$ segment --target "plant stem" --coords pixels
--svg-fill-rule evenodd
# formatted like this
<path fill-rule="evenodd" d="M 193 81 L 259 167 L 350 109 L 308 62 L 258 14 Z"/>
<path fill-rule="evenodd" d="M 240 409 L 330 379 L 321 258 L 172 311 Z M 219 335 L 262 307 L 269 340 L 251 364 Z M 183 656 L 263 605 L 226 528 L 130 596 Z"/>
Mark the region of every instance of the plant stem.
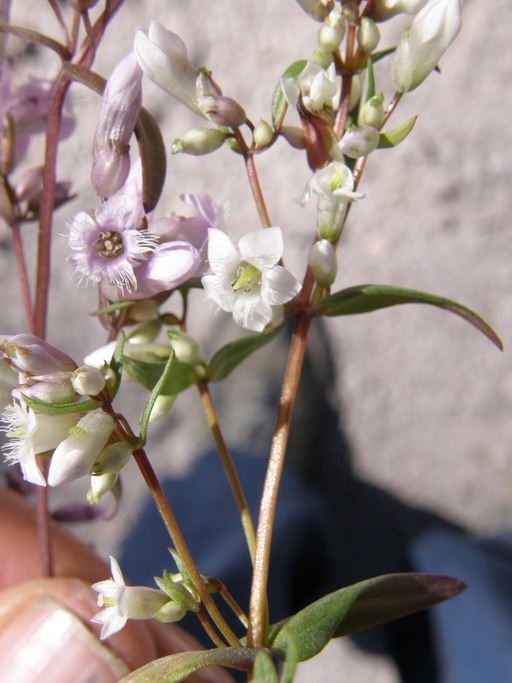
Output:
<path fill-rule="evenodd" d="M 260 508 L 260 514 L 257 531 L 255 560 L 252 585 L 249 618 L 250 625 L 247 640 L 249 647 L 261 648 L 266 646 L 267 628 L 266 592 L 267 588 L 270 552 L 277 497 L 284 463 L 286 448 L 290 430 L 292 414 L 300 379 L 311 321 L 311 317 L 305 308 L 309 302 L 314 284 L 311 268 L 308 268 L 304 281 L 298 304 L 300 309 L 296 318 L 282 390 L 276 428 L 272 444 Z"/>
<path fill-rule="evenodd" d="M 198 386 L 206 418 L 217 447 L 220 457 L 223 466 L 235 499 L 238 508 L 252 563 L 254 564 L 255 548 L 256 542 L 255 531 L 251 516 L 241 484 L 228 448 L 224 439 L 218 420 L 208 383 L 205 381 L 200 381 Z"/>
<path fill-rule="evenodd" d="M 30 291 L 30 287 L 24 254 L 20 226 L 17 222 L 10 227 L 12 227 L 14 245 L 19 271 L 20 283 L 27 321 L 28 326 L 31 333 L 34 333 L 34 316 L 32 306 Z"/>
<path fill-rule="evenodd" d="M 241 647 L 240 642 L 223 618 L 206 587 L 203 579 L 196 566 L 169 504 L 163 492 L 159 481 L 143 448 L 134 451 L 133 455 L 142 474 L 175 547 L 188 572 L 196 590 L 204 606 L 214 622 L 230 646 L 237 648 Z"/>

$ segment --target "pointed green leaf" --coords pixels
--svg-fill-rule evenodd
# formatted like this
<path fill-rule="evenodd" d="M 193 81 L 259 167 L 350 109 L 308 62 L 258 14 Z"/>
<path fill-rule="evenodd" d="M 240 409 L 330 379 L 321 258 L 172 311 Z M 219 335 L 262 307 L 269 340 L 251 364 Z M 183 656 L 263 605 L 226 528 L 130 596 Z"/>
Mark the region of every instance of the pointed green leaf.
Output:
<path fill-rule="evenodd" d="M 250 669 L 255 658 L 255 651 L 242 648 L 231 648 L 227 647 L 203 651 L 184 652 L 164 657 L 153 661 L 122 678 L 119 683 L 162 683 L 177 683 L 185 680 L 196 671 L 208 666 L 213 665 Z"/>
<path fill-rule="evenodd" d="M 205 378 L 212 382 L 220 381 L 227 377 L 243 360 L 275 338 L 281 329 L 279 328 L 270 333 L 263 333 L 247 336 L 229 343 L 220 349 L 213 357 L 207 367 Z"/>
<path fill-rule="evenodd" d="M 123 366 L 126 372 L 136 381 L 149 390 L 153 390 L 164 371 L 166 364 L 164 361 L 156 362 L 146 362 L 123 355 Z M 169 375 L 166 379 L 161 389 L 160 394 L 167 395 L 175 395 L 185 390 L 196 383 L 198 379 L 195 371 L 193 367 L 175 360 L 170 371 Z"/>
<path fill-rule="evenodd" d="M 299 650 L 296 637 L 293 631 L 285 625 L 281 630 L 281 637 L 285 637 L 285 660 L 282 672 L 280 683 L 292 683 L 294 678 L 299 658 Z"/>
<path fill-rule="evenodd" d="M 294 633 L 298 649 L 298 661 L 305 661 L 319 653 L 333 637 L 339 637 L 371 628 L 382 623 L 402 617 L 427 608 L 458 595 L 466 586 L 462 581 L 449 577 L 413 573 L 386 575 L 363 581 L 330 594 L 313 603 L 283 623 L 273 627 L 270 636 L 273 652 L 285 654 L 288 640 L 287 630 Z"/>
<path fill-rule="evenodd" d="M 110 366 L 115 375 L 116 381 L 115 385 L 110 391 L 112 399 L 116 396 L 121 383 L 123 364 L 123 352 L 126 341 L 126 336 L 123 330 L 121 330 L 117 340 L 117 343 L 112 358 L 110 362 Z"/>
<path fill-rule="evenodd" d="M 91 399 L 78 402 L 61 404 L 49 404 L 27 396 L 23 394 L 23 400 L 34 412 L 49 416 L 54 416 L 67 415 L 77 413 L 88 412 L 97 409 L 100 405 L 98 401 Z"/>
<path fill-rule="evenodd" d="M 369 101 L 375 94 L 375 77 L 372 58 L 370 57 L 367 64 L 368 81 L 366 97 L 365 101 Z"/>
<path fill-rule="evenodd" d="M 272 118 L 274 126 L 277 127 L 281 124 L 287 105 L 287 104 L 280 80 L 274 91 L 272 102 Z M 288 67 L 283 74 L 282 78 L 296 77 L 301 73 L 307 64 L 307 60 L 298 60 Z"/>
<path fill-rule="evenodd" d="M 396 146 L 406 138 L 412 130 L 418 117 L 414 116 L 406 122 L 395 128 L 390 131 L 380 133 L 378 148 L 380 149 L 387 148 L 391 148 Z"/>
<path fill-rule="evenodd" d="M 461 317 L 473 325 L 492 341 L 499 349 L 503 349 L 502 342 L 494 330 L 481 318 L 475 313 L 466 307 L 451 300 L 424 292 L 386 285 L 379 285 L 367 284 L 352 287 L 342 290 L 324 299 L 313 307 L 313 312 L 318 315 L 336 316 L 366 313 L 395 305 L 413 303 L 429 304 L 449 311 Z"/>
<path fill-rule="evenodd" d="M 256 656 L 254 663 L 253 678 L 253 683 L 279 683 L 279 680 L 277 672 L 271 658 L 264 650 L 260 650 Z"/>
<path fill-rule="evenodd" d="M 175 354 L 173 349 L 165 365 L 161 376 L 151 391 L 143 411 L 140 422 L 140 435 L 139 437 L 142 443 L 145 443 L 147 434 L 147 430 L 152 411 L 155 403 L 158 397 L 162 392 L 168 379 L 174 363 L 175 361 Z"/>
<path fill-rule="evenodd" d="M 167 571 L 164 571 L 163 577 L 154 577 L 155 582 L 162 591 L 186 610 L 196 612 L 199 610 L 199 606 L 195 601 L 191 593 L 187 589 L 181 581 L 174 582 Z"/>
<path fill-rule="evenodd" d="M 125 308 L 128 308 L 137 302 L 130 300 L 124 300 L 122 301 L 115 302 L 105 307 L 91 313 L 90 315 L 95 316 L 99 316 L 109 314 Z"/>

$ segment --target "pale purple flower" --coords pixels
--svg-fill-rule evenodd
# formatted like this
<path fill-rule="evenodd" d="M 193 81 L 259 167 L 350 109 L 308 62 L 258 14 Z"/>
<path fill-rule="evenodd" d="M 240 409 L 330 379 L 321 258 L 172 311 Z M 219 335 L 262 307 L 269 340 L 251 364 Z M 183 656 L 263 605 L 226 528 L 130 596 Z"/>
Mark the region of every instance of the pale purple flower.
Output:
<path fill-rule="evenodd" d="M 91 176 L 92 184 L 97 194 L 103 197 L 109 197 L 117 192 L 127 179 L 130 167 L 129 144 L 142 104 L 142 72 L 132 51 L 116 66 L 106 84 L 98 117 L 93 144 L 93 164 Z"/>
<path fill-rule="evenodd" d="M 222 310 L 232 313 L 236 323 L 250 330 L 262 331 L 272 319 L 272 307 L 282 305 L 292 299 L 300 290 L 300 285 L 286 269 L 278 264 L 283 254 L 283 242 L 280 227 L 272 227 L 243 235 L 236 247 L 225 233 L 211 227 L 208 232 L 208 256 L 210 272 L 203 276 L 202 281 L 206 297 L 214 301 Z"/>
<path fill-rule="evenodd" d="M 121 294 L 130 293 L 138 287 L 134 271 L 135 266 L 154 250 L 156 245 L 156 237 L 145 230 L 137 230 L 140 216 L 137 206 L 126 197 L 121 195 L 111 198 L 96 210 L 94 218 L 86 212 L 79 212 L 71 221 L 68 243 L 73 253 L 69 258 L 78 273 L 80 282 L 106 283 L 119 289 Z"/>
<path fill-rule="evenodd" d="M 174 607 L 174 618 L 167 619 L 167 621 L 177 621 L 185 615 L 186 610 L 176 603 L 170 601 L 168 596 L 159 590 L 144 586 L 126 586 L 120 567 L 115 558 L 110 557 L 111 573 L 112 578 L 93 584 L 92 588 L 99 593 L 97 605 L 104 608 L 91 619 L 92 622 L 102 624 L 100 639 L 103 640 L 115 634 L 124 627 L 128 619 L 149 619 L 157 615 L 164 606 L 171 602 Z"/>
<path fill-rule="evenodd" d="M 68 435 L 70 430 L 78 421 L 81 415 L 48 416 L 36 413 L 22 401 L 5 407 L 0 419 L 2 424 L 0 430 L 7 434 L 9 441 L 3 448 L 6 460 L 10 464 L 19 464 L 25 480 L 31 483 L 46 487 L 46 482 L 37 464 L 36 455 L 56 448 Z"/>

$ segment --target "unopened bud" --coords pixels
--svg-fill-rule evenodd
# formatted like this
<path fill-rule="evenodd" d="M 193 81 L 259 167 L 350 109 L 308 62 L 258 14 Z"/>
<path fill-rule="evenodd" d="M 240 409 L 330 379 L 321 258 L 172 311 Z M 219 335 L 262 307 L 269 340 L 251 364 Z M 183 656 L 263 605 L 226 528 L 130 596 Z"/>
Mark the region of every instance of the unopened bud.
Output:
<path fill-rule="evenodd" d="M 144 322 L 153 320 L 158 315 L 159 303 L 153 300 L 149 299 L 148 300 L 136 301 L 130 308 L 130 317 L 137 322 Z"/>
<path fill-rule="evenodd" d="M 106 493 L 114 489 L 118 480 L 118 473 L 108 473 L 110 474 L 96 475 L 92 475 L 90 478 L 90 487 L 87 493 L 87 500 L 90 505 L 98 504 L 102 496 Z"/>
<path fill-rule="evenodd" d="M 359 9 L 358 4 L 354 1 L 349 1 L 345 3 L 344 2 L 342 12 L 347 21 L 353 23 L 357 22 L 359 15 Z"/>
<path fill-rule="evenodd" d="M 381 127 L 385 118 L 384 95 L 381 93 L 367 100 L 361 108 L 359 116 L 359 122 L 363 125 L 368 125 L 377 128 Z"/>
<path fill-rule="evenodd" d="M 313 59 L 315 63 L 323 69 L 327 69 L 334 60 L 334 56 L 332 51 L 327 51 L 323 49 L 316 49 L 313 53 Z"/>
<path fill-rule="evenodd" d="M 159 320 L 151 320 L 141 324 L 134 328 L 127 337 L 127 341 L 131 344 L 142 344 L 152 342 L 156 339 L 161 329 L 161 324 Z"/>
<path fill-rule="evenodd" d="M 288 126 L 284 125 L 280 130 L 280 134 L 293 148 L 300 149 L 304 149 L 306 145 L 305 140 L 304 133 L 303 129 L 296 126 Z"/>
<path fill-rule="evenodd" d="M 204 356 L 201 348 L 196 340 L 189 335 L 178 330 L 168 330 L 168 335 L 178 360 L 193 366 L 204 364 Z"/>
<path fill-rule="evenodd" d="M 337 50 L 343 40 L 345 32 L 345 25 L 342 23 L 334 27 L 325 23 L 320 27 L 318 37 L 318 44 L 321 49 L 328 52 L 333 52 Z"/>
<path fill-rule="evenodd" d="M 312 269 L 315 280 L 320 286 L 327 288 L 331 286 L 336 278 L 338 267 L 337 256 L 333 246 L 330 241 L 323 239 L 311 245 L 308 255 L 308 263 Z"/>
<path fill-rule="evenodd" d="M 151 423 L 164 416 L 170 411 L 176 399 L 176 395 L 166 395 L 162 394 L 158 396 L 154 404 L 150 417 L 150 421 Z"/>
<path fill-rule="evenodd" d="M 357 40 L 361 50 L 369 54 L 373 52 L 377 46 L 380 40 L 380 31 L 375 22 L 367 17 L 363 17 L 357 31 Z"/>
<path fill-rule="evenodd" d="M 222 95 L 222 91 L 219 85 L 215 81 L 212 76 L 212 72 L 205 67 L 201 67 L 198 72 L 195 84 L 196 96 L 197 98 L 206 97 L 214 97 Z"/>
<path fill-rule="evenodd" d="M 105 387 L 105 377 L 99 369 L 91 366 L 82 366 L 75 371 L 72 375 L 71 380 L 73 387 L 78 394 L 85 396 L 97 396 Z"/>
<path fill-rule="evenodd" d="M 76 395 L 71 382 L 71 373 L 67 372 L 56 372 L 43 376 L 32 376 L 30 383 L 21 385 L 19 389 L 22 394 L 28 397 L 44 403 L 56 405 L 74 402 Z"/>
<path fill-rule="evenodd" d="M 266 147 L 272 140 L 273 136 L 273 131 L 270 125 L 265 120 L 261 119 L 259 123 L 255 128 L 253 132 L 253 138 L 254 142 L 257 147 L 262 148 Z"/>
<path fill-rule="evenodd" d="M 174 600 L 171 600 L 165 604 L 158 612 L 153 615 L 156 620 L 161 622 L 168 623 L 179 621 L 181 619 L 187 614 L 187 610 Z"/>
<path fill-rule="evenodd" d="M 311 16 L 319 21 L 323 21 L 327 17 L 329 13 L 332 9 L 334 5 L 334 0 L 298 0 L 299 3 L 306 12 Z"/>
<path fill-rule="evenodd" d="M 91 473 L 96 476 L 101 475 L 117 473 L 128 463 L 131 457 L 133 448 L 131 444 L 126 441 L 112 443 L 104 449 L 96 462 L 92 465 Z"/>
<path fill-rule="evenodd" d="M 378 130 L 372 126 L 364 125 L 359 127 L 355 127 L 346 131 L 338 146 L 341 152 L 345 155 L 355 159 L 360 157 L 367 156 L 376 149 L 379 143 L 380 135 Z"/>
<path fill-rule="evenodd" d="M 73 372 L 77 367 L 76 363 L 64 353 L 38 337 L 30 334 L 23 333 L 15 336 L 0 336 L 0 357 L 15 370 L 24 374 L 41 376 L 56 372 Z"/>
<path fill-rule="evenodd" d="M 226 134 L 220 130 L 215 128 L 198 127 L 189 131 L 183 136 L 175 140 L 172 146 L 172 154 L 183 153 L 199 156 L 213 152 L 221 146 L 226 138 Z"/>
<path fill-rule="evenodd" d="M 221 96 L 205 96 L 197 98 L 197 104 L 199 108 L 209 120 L 218 125 L 234 128 L 241 126 L 246 122 L 247 118 L 246 114 L 242 106 L 232 98 Z"/>

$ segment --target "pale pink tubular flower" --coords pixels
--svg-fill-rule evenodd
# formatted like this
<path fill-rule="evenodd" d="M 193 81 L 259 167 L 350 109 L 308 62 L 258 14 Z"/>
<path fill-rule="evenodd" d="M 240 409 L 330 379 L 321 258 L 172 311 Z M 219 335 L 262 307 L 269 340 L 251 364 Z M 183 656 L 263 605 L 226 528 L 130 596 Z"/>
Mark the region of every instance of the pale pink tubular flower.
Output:
<path fill-rule="evenodd" d="M 30 376 L 39 376 L 65 372 L 72 373 L 77 367 L 76 363 L 66 354 L 39 337 L 26 333 L 15 335 L 0 335 L 0 358 L 18 372 Z"/>
<path fill-rule="evenodd" d="M 130 169 L 129 144 L 142 104 L 142 72 L 132 51 L 117 65 L 108 80 L 104 91 L 93 143 L 93 164 L 91 176 L 92 184 L 97 194 L 103 197 L 109 197 L 117 192 L 127 179 Z"/>

